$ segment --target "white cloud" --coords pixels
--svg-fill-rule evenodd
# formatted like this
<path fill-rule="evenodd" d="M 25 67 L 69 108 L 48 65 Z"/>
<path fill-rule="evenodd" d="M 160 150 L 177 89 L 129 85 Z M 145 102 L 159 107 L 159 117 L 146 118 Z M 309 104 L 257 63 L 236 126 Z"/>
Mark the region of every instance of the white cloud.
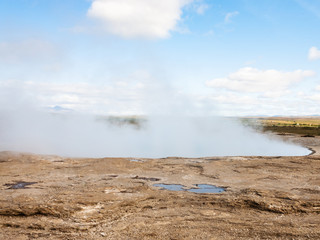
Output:
<path fill-rule="evenodd" d="M 229 76 L 225 78 L 219 78 L 209 81 L 205 82 L 208 87 L 219 88 L 224 88 L 230 90 L 242 92 L 256 93 L 277 92 L 282 92 L 286 90 L 292 84 L 300 81 L 307 77 L 313 76 L 316 74 L 312 71 L 308 71 L 298 70 L 291 72 L 283 72 L 275 70 L 260 70 L 255 68 L 247 67 L 245 68 L 240 68 L 237 72 L 229 74 Z"/>
<path fill-rule="evenodd" d="M 201 15 L 205 13 L 205 12 L 209 7 L 209 5 L 205 4 L 201 4 L 196 7 L 196 12 Z"/>
<path fill-rule="evenodd" d="M 316 60 L 320 59 L 320 50 L 319 50 L 315 47 L 311 47 L 309 50 L 309 54 L 308 56 L 309 60 Z"/>
<path fill-rule="evenodd" d="M 225 23 L 230 23 L 231 22 L 231 18 L 232 18 L 238 15 L 240 13 L 237 11 L 233 11 L 235 12 L 230 12 L 226 14 L 225 19 Z"/>
<path fill-rule="evenodd" d="M 133 38 L 137 37 L 148 38 L 166 38 L 170 36 L 170 31 L 173 31 L 181 18 L 182 8 L 194 0 L 113 0 L 94 0 L 87 14 L 89 17 L 100 20 L 108 33 L 120 36 L 126 38 Z"/>
<path fill-rule="evenodd" d="M 211 96 L 207 96 L 205 100 L 210 103 L 216 104 L 219 114 L 226 116 L 249 116 L 268 115 L 270 116 L 275 115 L 292 116 L 296 115 L 297 116 L 310 115 L 319 114 L 319 108 L 320 94 L 314 94 L 310 95 L 310 92 L 292 92 L 288 95 L 270 98 L 261 96 L 251 93 L 238 93 L 227 91 L 215 91 Z"/>

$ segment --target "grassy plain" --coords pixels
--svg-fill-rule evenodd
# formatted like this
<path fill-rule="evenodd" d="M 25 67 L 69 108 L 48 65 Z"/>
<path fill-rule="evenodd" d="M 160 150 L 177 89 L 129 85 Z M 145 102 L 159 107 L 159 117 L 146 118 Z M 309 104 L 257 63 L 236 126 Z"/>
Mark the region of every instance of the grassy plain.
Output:
<path fill-rule="evenodd" d="M 245 124 L 253 127 L 258 128 L 265 132 L 268 131 L 280 133 L 290 133 L 299 134 L 307 136 L 320 136 L 320 117 L 247 117 L 240 120 Z"/>

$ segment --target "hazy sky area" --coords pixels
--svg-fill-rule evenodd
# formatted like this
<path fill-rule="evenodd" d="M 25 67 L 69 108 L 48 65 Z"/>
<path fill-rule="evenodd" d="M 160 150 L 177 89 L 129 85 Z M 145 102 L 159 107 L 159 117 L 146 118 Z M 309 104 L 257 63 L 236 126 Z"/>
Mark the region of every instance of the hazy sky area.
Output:
<path fill-rule="evenodd" d="M 135 0 L 0 0 L 0 91 L 2 108 L 14 108 L 16 99 L 31 102 L 45 109 L 57 106 L 82 113 L 127 115 L 132 114 L 163 114 L 178 113 L 185 114 L 237 116 L 256 115 L 311 115 L 320 114 L 320 0 Z"/>

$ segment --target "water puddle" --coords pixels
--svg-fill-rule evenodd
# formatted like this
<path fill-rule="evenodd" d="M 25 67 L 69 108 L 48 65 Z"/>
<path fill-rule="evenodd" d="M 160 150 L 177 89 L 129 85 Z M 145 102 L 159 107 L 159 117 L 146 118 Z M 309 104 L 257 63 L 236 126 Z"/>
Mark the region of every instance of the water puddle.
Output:
<path fill-rule="evenodd" d="M 200 193 L 220 193 L 225 191 L 225 189 L 220 187 L 217 187 L 213 185 L 205 184 L 196 184 L 195 186 L 199 187 L 197 188 L 193 188 L 188 190 L 189 192 Z"/>
<path fill-rule="evenodd" d="M 38 183 L 36 182 L 16 182 L 18 183 L 10 184 L 5 184 L 5 186 L 9 186 L 8 190 L 9 189 L 24 189 L 28 188 L 26 186 Z"/>
<path fill-rule="evenodd" d="M 213 185 L 205 184 L 195 184 L 196 188 L 186 189 L 185 186 L 178 184 L 154 184 L 153 186 L 162 188 L 163 189 L 173 191 L 185 191 L 197 193 L 220 193 L 225 191 L 225 188 L 217 187 Z"/>
<path fill-rule="evenodd" d="M 183 185 L 175 184 L 155 184 L 152 186 L 159 187 L 160 187 L 167 190 L 174 191 L 185 191 L 185 189 L 183 189 L 184 187 Z"/>

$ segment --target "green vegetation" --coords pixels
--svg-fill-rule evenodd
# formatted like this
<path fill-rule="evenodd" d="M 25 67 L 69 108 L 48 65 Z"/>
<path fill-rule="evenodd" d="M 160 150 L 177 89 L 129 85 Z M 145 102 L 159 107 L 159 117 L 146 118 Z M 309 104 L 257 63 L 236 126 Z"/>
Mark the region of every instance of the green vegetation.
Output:
<path fill-rule="evenodd" d="M 320 117 L 307 117 L 303 118 L 287 117 L 272 117 L 268 118 L 242 118 L 241 120 L 244 125 L 250 126 L 257 129 L 261 129 L 263 131 L 270 131 L 280 133 L 291 133 L 304 135 L 309 136 L 320 136 Z"/>

